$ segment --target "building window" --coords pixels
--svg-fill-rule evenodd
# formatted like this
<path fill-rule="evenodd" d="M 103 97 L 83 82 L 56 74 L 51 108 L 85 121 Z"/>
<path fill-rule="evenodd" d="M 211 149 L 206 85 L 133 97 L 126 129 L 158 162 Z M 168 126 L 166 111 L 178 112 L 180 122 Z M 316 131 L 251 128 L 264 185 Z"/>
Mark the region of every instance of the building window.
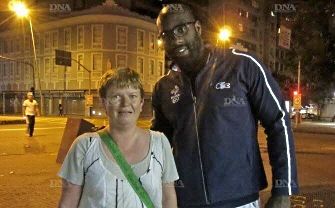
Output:
<path fill-rule="evenodd" d="M 116 57 L 116 66 L 117 68 L 122 67 L 126 67 L 127 65 L 127 55 L 121 54 L 117 54 Z"/>
<path fill-rule="evenodd" d="M 52 61 L 52 73 L 56 73 L 57 67 L 57 65 L 55 63 L 55 58 L 53 58 Z"/>
<path fill-rule="evenodd" d="M 6 62 L 5 64 L 4 62 L 3 67 L 4 76 L 8 76 L 8 67 Z"/>
<path fill-rule="evenodd" d="M 13 66 L 15 69 L 16 74 L 15 72 L 16 76 L 19 76 L 20 74 L 19 64 L 17 63 L 12 63 L 15 65 Z"/>
<path fill-rule="evenodd" d="M 77 67 L 77 71 L 83 71 L 83 69 L 81 65 L 83 65 L 84 57 L 84 55 L 82 54 L 78 54 L 77 57 L 77 62 L 78 60 Z"/>
<path fill-rule="evenodd" d="M 100 48 L 102 47 L 103 33 L 103 25 L 92 25 L 92 46 L 95 48 Z"/>
<path fill-rule="evenodd" d="M 155 66 L 154 68 L 155 64 L 155 63 L 153 59 L 150 59 L 149 64 L 149 71 L 151 75 L 154 75 L 155 73 Z"/>
<path fill-rule="evenodd" d="M 45 35 L 45 40 L 44 41 L 45 45 L 44 49 L 45 47 L 45 51 L 49 52 L 51 48 L 51 37 L 50 32 L 46 32 Z"/>
<path fill-rule="evenodd" d="M 164 74 L 163 62 L 162 61 L 158 61 L 158 70 L 159 76 L 163 76 Z"/>
<path fill-rule="evenodd" d="M 140 74 L 143 78 L 144 72 L 144 58 L 142 57 L 138 57 L 137 60 L 137 72 L 140 73 Z"/>
<path fill-rule="evenodd" d="M 35 45 L 36 53 L 39 53 L 40 52 L 41 42 L 40 40 L 41 38 L 40 34 L 34 34 L 35 36 L 34 35 L 35 41 Z M 20 43 L 19 41 L 20 46 L 22 42 L 21 41 L 23 40 L 19 39 Z"/>
<path fill-rule="evenodd" d="M 29 65 L 25 64 L 25 78 L 26 80 L 30 80 L 30 79 L 32 75 L 32 69 Z M 26 63 L 32 63 L 28 60 L 25 60 Z"/>
<path fill-rule="evenodd" d="M 145 34 L 143 30 L 137 30 L 137 49 L 138 51 L 142 51 L 143 53 L 144 49 L 144 34 Z"/>
<path fill-rule="evenodd" d="M 31 48 L 31 40 L 29 36 L 25 36 L 24 41 L 24 48 L 25 52 L 30 52 Z M 3 48 L 5 49 L 5 53 L 6 53 L 8 49 L 7 47 Z M 6 41 L 4 45 L 6 46 Z"/>
<path fill-rule="evenodd" d="M 53 32 L 52 33 L 52 47 L 53 49 L 58 48 L 58 33 L 59 32 L 55 31 Z"/>
<path fill-rule="evenodd" d="M 156 39 L 154 33 L 150 33 L 149 38 L 149 49 L 150 51 L 154 51 L 155 49 L 155 43 Z"/>
<path fill-rule="evenodd" d="M 49 58 L 45 58 L 44 61 L 44 66 L 45 76 L 49 76 L 50 72 L 50 59 Z"/>
<path fill-rule="evenodd" d="M 243 24 L 239 23 L 238 26 L 239 31 L 242 32 L 244 31 Z"/>
<path fill-rule="evenodd" d="M 65 28 L 64 31 L 64 44 L 65 48 L 70 49 L 71 41 L 71 28 Z"/>
<path fill-rule="evenodd" d="M 14 69 L 14 64 L 12 61 L 9 65 L 10 69 L 9 67 L 10 73 L 10 75 L 13 76 L 14 72 L 13 73 Z"/>
<path fill-rule="evenodd" d="M 102 54 L 100 54 L 96 53 L 98 54 L 93 54 L 92 57 L 92 70 L 95 71 L 102 71 Z"/>
<path fill-rule="evenodd" d="M 128 28 L 124 26 L 117 26 L 116 29 L 117 45 L 117 49 L 121 49 L 126 50 L 127 48 L 127 36 Z"/>
<path fill-rule="evenodd" d="M 84 48 L 84 27 L 83 25 L 79 25 L 77 28 L 77 44 L 78 48 Z"/>

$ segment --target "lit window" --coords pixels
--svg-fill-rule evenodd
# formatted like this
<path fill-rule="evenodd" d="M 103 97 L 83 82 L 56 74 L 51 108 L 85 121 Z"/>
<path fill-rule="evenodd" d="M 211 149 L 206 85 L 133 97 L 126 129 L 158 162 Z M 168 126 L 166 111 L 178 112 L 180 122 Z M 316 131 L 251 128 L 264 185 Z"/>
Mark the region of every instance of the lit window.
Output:
<path fill-rule="evenodd" d="M 138 30 L 137 33 L 137 47 L 138 51 L 143 51 L 144 49 L 144 31 L 140 30 Z"/>
<path fill-rule="evenodd" d="M 125 55 L 119 54 L 117 55 L 116 56 L 116 66 L 117 68 L 122 67 L 126 67 L 127 65 L 127 56 Z"/>
<path fill-rule="evenodd" d="M 58 33 L 59 32 L 56 31 L 52 32 L 52 48 L 58 48 Z"/>
<path fill-rule="evenodd" d="M 85 26 L 82 25 L 78 26 L 77 31 L 78 35 L 77 42 L 78 48 L 82 48 L 84 43 L 84 27 Z"/>
<path fill-rule="evenodd" d="M 48 58 L 47 57 L 44 61 L 45 76 L 48 76 L 50 72 L 50 59 Z"/>
<path fill-rule="evenodd" d="M 71 42 L 71 28 L 67 28 L 65 29 L 64 30 L 64 45 L 66 48 L 70 48 Z"/>
<path fill-rule="evenodd" d="M 159 74 L 161 77 L 164 73 L 163 62 L 161 61 L 158 62 L 158 68 Z"/>
<path fill-rule="evenodd" d="M 51 47 L 51 39 L 50 32 L 46 32 L 48 33 L 45 33 L 45 42 L 44 40 L 45 44 L 45 48 L 44 46 L 45 50 L 49 51 Z"/>
<path fill-rule="evenodd" d="M 82 54 L 78 54 L 77 57 L 78 62 L 77 66 L 78 64 L 77 69 L 78 71 L 82 71 L 83 69 L 81 65 L 83 65 L 83 63 L 84 55 Z"/>
<path fill-rule="evenodd" d="M 154 60 L 150 60 L 149 63 L 149 70 L 151 75 L 152 75 L 156 74 L 153 72 L 155 71 L 154 68 L 155 63 Z"/>
<path fill-rule="evenodd" d="M 102 69 L 102 55 L 100 54 L 93 54 L 93 59 L 92 63 L 93 65 L 92 67 L 93 71 L 101 71 Z"/>
<path fill-rule="evenodd" d="M 142 76 L 144 73 L 144 58 L 140 57 L 138 57 L 137 60 L 137 70 Z"/>
<path fill-rule="evenodd" d="M 117 49 L 126 49 L 127 47 L 127 29 L 128 31 L 127 27 L 119 26 L 117 26 Z"/>
<path fill-rule="evenodd" d="M 93 47 L 102 47 L 103 31 L 103 26 L 101 25 L 92 25 L 92 43 Z"/>
<path fill-rule="evenodd" d="M 150 50 L 154 50 L 155 49 L 155 45 L 156 39 L 154 34 L 152 33 L 150 33 L 149 40 L 149 48 Z"/>

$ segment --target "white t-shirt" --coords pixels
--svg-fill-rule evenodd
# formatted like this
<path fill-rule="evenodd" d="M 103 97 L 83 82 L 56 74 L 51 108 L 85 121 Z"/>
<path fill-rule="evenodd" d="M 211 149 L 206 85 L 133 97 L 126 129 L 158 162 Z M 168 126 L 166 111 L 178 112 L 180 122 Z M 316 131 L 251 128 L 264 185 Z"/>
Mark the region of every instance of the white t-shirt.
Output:
<path fill-rule="evenodd" d="M 58 174 L 62 178 L 73 184 L 82 185 L 83 189 L 79 205 L 80 208 L 116 207 L 121 208 L 138 208 L 147 207 L 141 201 L 127 180 L 123 175 L 121 170 L 116 163 L 110 159 L 102 143 L 103 142 L 97 133 L 85 133 L 77 138 L 72 145 L 68 153 Z M 150 147 L 149 152 L 145 159 L 138 163 L 131 166 L 134 172 L 150 197 L 156 208 L 162 208 L 162 183 L 169 183 L 175 181 L 179 178 L 169 142 L 163 133 L 150 131 Z"/>
<path fill-rule="evenodd" d="M 23 106 L 25 107 L 25 115 L 35 115 L 37 106 L 38 106 L 38 104 L 36 100 L 31 101 L 28 99 L 27 99 L 23 102 Z"/>

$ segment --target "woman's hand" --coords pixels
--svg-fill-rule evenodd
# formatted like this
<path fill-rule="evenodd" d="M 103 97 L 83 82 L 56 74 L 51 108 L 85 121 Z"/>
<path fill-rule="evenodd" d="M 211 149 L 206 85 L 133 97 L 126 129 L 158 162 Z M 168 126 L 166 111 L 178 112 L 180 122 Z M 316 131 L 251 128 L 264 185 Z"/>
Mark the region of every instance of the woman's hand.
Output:
<path fill-rule="evenodd" d="M 79 203 L 82 191 L 82 186 L 76 185 L 69 182 L 63 179 L 62 180 L 62 192 L 58 207 L 59 208 L 77 208 Z"/>

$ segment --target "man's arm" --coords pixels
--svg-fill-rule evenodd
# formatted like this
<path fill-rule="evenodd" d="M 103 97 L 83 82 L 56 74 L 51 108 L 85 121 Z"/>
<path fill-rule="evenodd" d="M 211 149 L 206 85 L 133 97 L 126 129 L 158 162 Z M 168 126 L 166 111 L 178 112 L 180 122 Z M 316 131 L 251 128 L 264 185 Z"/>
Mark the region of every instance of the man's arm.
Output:
<path fill-rule="evenodd" d="M 26 107 L 24 106 L 22 106 L 22 113 L 23 117 L 27 116 L 25 115 L 25 111 Z"/>
<path fill-rule="evenodd" d="M 61 197 L 59 203 L 58 208 L 77 208 L 79 203 L 82 191 L 82 186 L 76 185 L 69 182 L 64 179 L 62 179 L 62 190 Z"/>
<path fill-rule="evenodd" d="M 246 57 L 249 59 L 248 63 L 245 68 L 246 82 L 248 86 L 248 90 L 250 103 L 256 118 L 260 120 L 264 128 L 267 135 L 267 141 L 270 163 L 272 167 L 272 194 L 273 198 L 278 198 L 280 196 L 288 196 L 298 192 L 298 187 L 296 163 L 295 152 L 293 137 L 289 116 L 286 110 L 283 98 L 279 87 L 269 71 L 257 60 L 252 56 L 242 53 L 234 52 L 238 55 Z"/>

